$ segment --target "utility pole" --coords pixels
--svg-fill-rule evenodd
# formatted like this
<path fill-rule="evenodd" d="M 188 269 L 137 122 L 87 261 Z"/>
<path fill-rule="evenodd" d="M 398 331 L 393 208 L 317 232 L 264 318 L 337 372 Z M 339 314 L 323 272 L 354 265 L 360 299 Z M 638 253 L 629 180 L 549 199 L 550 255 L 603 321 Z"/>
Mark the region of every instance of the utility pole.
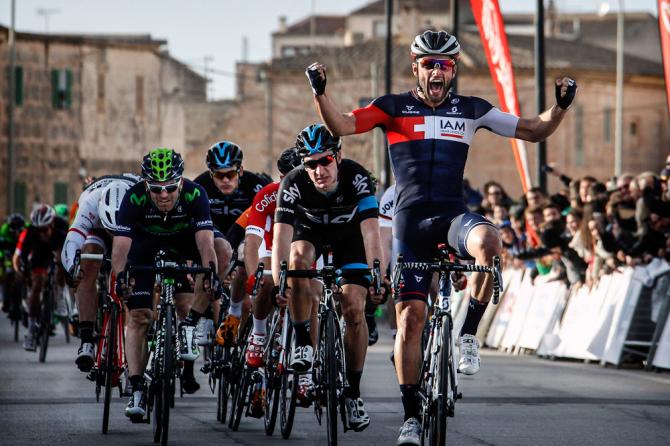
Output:
<path fill-rule="evenodd" d="M 9 69 L 8 108 L 8 145 L 6 174 L 7 208 L 7 215 L 9 215 L 15 210 L 14 195 L 14 179 L 15 175 L 14 162 L 14 116 L 15 90 L 15 64 L 16 60 L 15 39 L 15 0 L 11 0 L 11 19 L 8 34 L 9 64 Z"/>
<path fill-rule="evenodd" d="M 451 0 L 450 5 L 451 34 L 459 38 L 459 0 Z M 451 92 L 455 94 L 457 93 L 457 84 L 458 78 L 457 76 L 452 79 L 451 86 Z"/>
<path fill-rule="evenodd" d="M 385 93 L 390 95 L 392 87 L 392 55 L 393 33 L 392 25 L 393 9 L 393 0 L 385 0 L 386 26 L 385 49 Z M 391 177 L 391 171 L 388 147 L 384 152 L 384 164 L 381 181 L 385 188 L 390 187 Z"/>
<path fill-rule="evenodd" d="M 212 88 L 212 84 L 211 80 L 209 76 L 210 68 L 209 70 L 209 65 L 215 58 L 211 55 L 204 55 L 204 75 L 206 82 L 206 95 L 209 100 L 213 95 Z"/>
<path fill-rule="evenodd" d="M 272 85 L 270 76 L 266 68 L 260 72 L 262 82 L 264 83 L 266 106 L 266 137 L 267 153 L 266 157 L 267 161 L 266 167 L 266 171 L 269 175 L 273 170 L 273 161 L 275 157 L 273 153 L 273 114 L 272 91 Z"/>
<path fill-rule="evenodd" d="M 544 5 L 543 0 L 537 0 L 536 5 L 537 10 L 536 15 L 535 46 L 535 72 L 536 94 L 536 105 L 538 114 L 542 113 L 546 108 L 545 87 L 545 38 Z M 538 186 L 545 192 L 547 191 L 547 181 L 546 174 L 542 168 L 546 163 L 546 149 L 547 151 L 546 139 L 537 143 L 536 150 L 536 177 L 538 182 Z"/>
<path fill-rule="evenodd" d="M 623 37 L 624 33 L 624 0 L 619 0 L 619 6 L 617 16 L 617 37 L 616 76 L 616 100 L 615 123 L 615 153 L 614 172 L 615 176 L 620 177 L 623 170 L 623 87 L 624 41 Z"/>
<path fill-rule="evenodd" d="M 45 27 L 45 33 L 49 33 L 49 20 L 50 16 L 56 14 L 60 12 L 60 10 L 56 8 L 43 8 L 41 7 L 36 10 L 36 14 L 44 17 Z"/>

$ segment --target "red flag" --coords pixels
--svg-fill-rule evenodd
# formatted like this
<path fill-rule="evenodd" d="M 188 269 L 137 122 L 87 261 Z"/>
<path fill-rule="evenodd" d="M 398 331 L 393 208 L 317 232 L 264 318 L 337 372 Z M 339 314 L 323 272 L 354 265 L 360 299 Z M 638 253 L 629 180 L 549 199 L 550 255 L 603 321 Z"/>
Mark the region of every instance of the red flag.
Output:
<path fill-rule="evenodd" d="M 662 55 L 665 74 L 666 93 L 667 97 L 668 105 L 670 109 L 670 0 L 658 0 L 658 7 L 659 27 L 662 50 Z"/>
<path fill-rule="evenodd" d="M 480 34 L 492 77 L 495 84 L 502 110 L 519 116 L 519 106 L 510 53 L 500 8 L 497 0 L 471 0 L 471 6 Z M 511 139 L 512 148 L 524 192 L 531 186 L 531 182 L 525 146 L 522 140 Z"/>

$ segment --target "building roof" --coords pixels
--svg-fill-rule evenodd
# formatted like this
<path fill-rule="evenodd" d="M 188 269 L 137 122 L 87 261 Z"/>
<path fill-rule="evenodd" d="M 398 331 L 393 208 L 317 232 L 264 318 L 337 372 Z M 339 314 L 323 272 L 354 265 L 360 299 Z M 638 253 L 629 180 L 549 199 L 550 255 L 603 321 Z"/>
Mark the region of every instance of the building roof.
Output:
<path fill-rule="evenodd" d="M 412 6 L 417 8 L 420 12 L 438 12 L 445 13 L 449 12 L 450 5 L 450 1 L 444 0 L 399 0 L 394 3 L 394 7 Z M 350 13 L 350 15 L 376 15 L 385 14 L 385 0 L 377 0 L 371 2 L 356 10 Z M 399 11 L 394 10 L 394 14 L 397 14 Z"/>
<path fill-rule="evenodd" d="M 150 34 L 82 34 L 60 33 L 39 33 L 23 32 L 17 31 L 16 36 L 17 40 L 33 40 L 75 44 L 83 44 L 113 46 L 118 46 L 149 47 L 158 50 L 163 46 L 167 44 L 167 40 L 152 38 Z M 0 24 L 0 34 L 5 41 L 9 30 L 6 26 Z"/>
<path fill-rule="evenodd" d="M 315 15 L 313 17 L 315 21 L 315 35 L 331 35 L 341 33 L 345 31 L 346 18 L 345 16 L 335 15 Z M 278 31 L 273 33 L 273 36 L 280 35 L 311 35 L 311 20 L 312 16 L 309 16 L 289 26 L 283 31 Z"/>
<path fill-rule="evenodd" d="M 547 70 L 560 70 L 568 74 L 586 71 L 596 71 L 614 74 L 616 67 L 616 51 L 581 43 L 554 38 L 547 38 L 545 42 L 546 66 Z M 321 61 L 350 76 L 369 77 L 370 63 L 384 64 L 384 41 L 378 38 L 356 46 L 347 47 L 319 48 L 315 49 Z M 478 33 L 462 32 L 460 38 L 464 56 L 462 61 L 467 67 L 488 71 L 488 66 L 480 38 Z M 508 40 L 514 68 L 534 70 L 533 36 L 509 35 Z M 663 67 L 660 61 L 656 62 L 626 54 L 624 60 L 624 72 L 629 75 L 663 76 Z M 314 61 L 314 54 L 308 54 L 276 59 L 272 60 L 272 69 L 279 71 L 301 70 Z M 410 62 L 408 45 L 395 44 L 393 50 L 393 64 L 397 67 L 407 66 Z"/>

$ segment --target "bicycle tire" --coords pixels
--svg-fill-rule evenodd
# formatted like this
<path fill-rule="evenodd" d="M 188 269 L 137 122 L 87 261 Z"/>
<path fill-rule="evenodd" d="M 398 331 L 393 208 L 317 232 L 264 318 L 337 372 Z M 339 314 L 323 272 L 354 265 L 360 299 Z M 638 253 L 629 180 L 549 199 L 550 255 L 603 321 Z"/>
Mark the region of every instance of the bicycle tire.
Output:
<path fill-rule="evenodd" d="M 46 288 L 43 297 L 40 331 L 39 341 L 40 347 L 39 358 L 39 362 L 44 363 L 47 355 L 50 333 L 53 323 L 53 290 L 51 287 L 51 279 L 46 284 Z"/>
<path fill-rule="evenodd" d="M 104 351 L 106 354 L 104 365 L 105 383 L 102 433 L 105 434 L 108 432 L 110 410 L 112 395 L 112 387 L 113 377 L 115 372 L 114 367 L 114 358 L 116 351 L 116 339 L 118 310 L 115 304 L 111 308 L 108 323 L 104 337 Z"/>
<path fill-rule="evenodd" d="M 289 439 L 292 430 L 297 402 L 298 379 L 297 375 L 289 372 L 285 366 L 281 376 L 281 383 L 279 395 L 280 403 L 280 430 L 283 439 Z M 292 345 L 293 327 L 289 320 L 284 347 L 285 357 L 290 361 L 292 350 Z M 289 317 L 288 312 L 285 317 Z"/>
<path fill-rule="evenodd" d="M 16 344 L 19 340 L 19 327 L 20 321 L 16 320 L 13 320 L 12 323 L 14 327 L 14 341 Z"/>
<path fill-rule="evenodd" d="M 221 424 L 225 423 L 227 415 L 228 396 L 229 388 L 227 384 L 226 379 L 222 371 L 219 371 L 217 395 L 217 419 Z"/>
<path fill-rule="evenodd" d="M 233 404 L 231 408 L 231 418 L 229 426 L 233 431 L 238 431 L 242 416 L 243 410 L 247 404 L 249 390 L 250 388 L 250 371 L 245 370 L 240 383 L 236 390 L 233 400 Z"/>
<path fill-rule="evenodd" d="M 161 440 L 163 428 L 162 423 L 162 415 L 164 403 L 162 399 L 163 393 L 162 389 L 163 385 L 162 378 L 158 378 L 152 385 L 151 395 L 153 400 L 151 404 L 153 413 L 153 425 L 154 443 L 159 443 Z"/>
<path fill-rule="evenodd" d="M 450 330 L 448 317 L 444 316 L 442 321 L 441 340 L 441 345 L 438 357 L 438 368 L 436 376 L 437 394 L 437 399 L 430 403 L 431 411 L 429 422 L 429 426 L 428 437 L 430 446 L 442 446 L 446 444 L 447 421 L 448 412 L 447 403 L 447 396 L 450 388 L 451 372 Z"/>
<path fill-rule="evenodd" d="M 264 406 L 265 404 L 264 425 L 266 435 L 272 436 L 276 425 L 277 416 L 279 405 L 279 395 L 281 384 L 278 365 L 279 355 L 273 356 L 273 351 L 281 352 L 281 347 L 275 341 L 276 337 L 281 331 L 281 321 L 278 310 L 273 318 L 273 323 L 270 324 L 273 328 L 268 338 L 271 344 L 267 350 L 268 353 L 265 359 L 266 387 Z"/>
<path fill-rule="evenodd" d="M 173 307 L 169 304 L 165 306 L 163 348 L 162 393 L 163 406 L 161 416 L 162 425 L 161 446 L 167 445 L 169 432 L 170 408 L 172 407 L 174 395 L 174 349 L 173 320 L 174 314 Z"/>
<path fill-rule="evenodd" d="M 337 361 L 335 349 L 335 338 L 336 334 L 334 325 L 336 322 L 334 312 L 328 311 L 325 321 L 324 332 L 325 336 L 321 337 L 321 347 L 324 352 L 324 360 L 321 366 L 325 368 L 322 376 L 325 382 L 326 398 L 327 440 L 327 445 L 337 445 L 338 400 L 337 391 Z"/>

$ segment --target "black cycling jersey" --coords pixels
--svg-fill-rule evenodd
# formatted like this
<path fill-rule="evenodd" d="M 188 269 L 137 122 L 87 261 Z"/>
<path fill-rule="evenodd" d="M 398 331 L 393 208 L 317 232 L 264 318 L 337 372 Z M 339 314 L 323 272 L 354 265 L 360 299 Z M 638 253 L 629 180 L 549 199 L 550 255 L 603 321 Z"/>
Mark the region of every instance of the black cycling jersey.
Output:
<path fill-rule="evenodd" d="M 244 171 L 239 180 L 239 186 L 231 195 L 225 195 L 216 187 L 209 171 L 205 171 L 193 181 L 204 188 L 209 198 L 209 202 L 213 223 L 216 229 L 222 233 L 226 233 L 236 220 L 252 203 L 256 193 L 269 182 L 267 180 L 252 172 Z"/>
<path fill-rule="evenodd" d="M 133 237 L 140 235 L 151 237 L 164 238 L 175 237 L 189 230 L 213 230 L 207 193 L 201 186 L 187 179 L 183 179 L 180 195 L 174 208 L 166 214 L 158 210 L 151 199 L 143 181 L 136 184 L 127 191 L 123 199 L 117 218 L 117 227 L 113 234 L 119 236 Z"/>
<path fill-rule="evenodd" d="M 285 223 L 295 226 L 296 223 L 303 222 L 313 227 L 319 227 L 337 225 L 357 224 L 368 218 L 378 218 L 378 205 L 375 195 L 375 189 L 369 173 L 364 167 L 352 160 L 343 159 L 338 166 L 338 186 L 334 192 L 326 194 L 319 192 L 310 179 L 308 173 L 303 165 L 294 169 L 282 180 L 277 196 L 277 206 L 275 214 L 275 222 Z"/>
<path fill-rule="evenodd" d="M 53 253 L 61 250 L 64 243 L 68 228 L 68 224 L 63 218 L 56 216 L 53 223 L 51 236 L 45 240 L 42 236 L 41 229 L 31 226 L 27 227 L 20 235 L 16 247 L 16 251 L 20 256 L 24 264 L 28 264 L 28 260 L 30 257 L 30 269 L 47 268 L 53 259 Z"/>

